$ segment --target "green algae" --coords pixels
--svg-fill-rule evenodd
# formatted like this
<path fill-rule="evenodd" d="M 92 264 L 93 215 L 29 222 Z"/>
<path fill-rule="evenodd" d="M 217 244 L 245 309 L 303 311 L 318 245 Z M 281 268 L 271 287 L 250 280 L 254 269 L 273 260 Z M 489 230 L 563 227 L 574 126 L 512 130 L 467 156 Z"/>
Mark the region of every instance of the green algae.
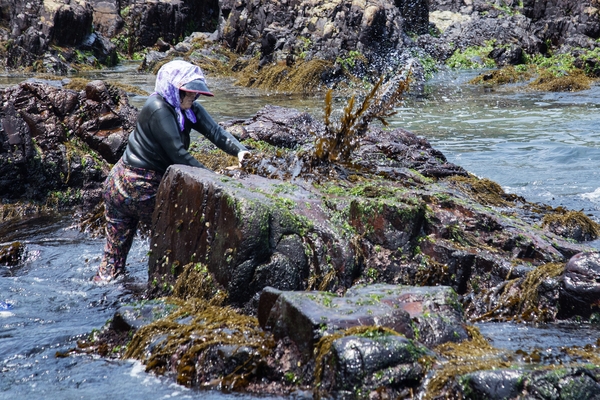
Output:
<path fill-rule="evenodd" d="M 459 49 L 455 50 L 451 57 L 445 62 L 450 68 L 461 69 L 472 69 L 491 68 L 496 66 L 495 61 L 489 57 L 490 52 L 494 49 L 494 41 L 486 41 L 484 46 L 474 46 L 463 49 Z"/>

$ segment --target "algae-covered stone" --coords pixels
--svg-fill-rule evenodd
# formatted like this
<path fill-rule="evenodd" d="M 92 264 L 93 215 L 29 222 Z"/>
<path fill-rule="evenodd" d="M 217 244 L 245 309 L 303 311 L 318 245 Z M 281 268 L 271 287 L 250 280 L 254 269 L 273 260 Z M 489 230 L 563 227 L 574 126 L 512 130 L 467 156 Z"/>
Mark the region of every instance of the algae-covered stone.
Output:
<path fill-rule="evenodd" d="M 310 270 L 330 262 L 333 271 L 352 271 L 352 257 L 346 247 L 335 245 L 341 241 L 327 225 L 317 226 L 318 221 L 327 221 L 320 206 L 320 200 L 301 187 L 290 185 L 291 194 L 282 193 L 278 181 L 270 180 L 253 175 L 241 180 L 232 179 L 204 169 L 172 165 L 167 172 L 159 189 L 154 217 L 154 234 L 151 239 L 151 253 L 149 261 L 150 281 L 159 276 L 174 282 L 184 266 L 191 262 L 202 262 L 220 285 L 228 291 L 228 299 L 232 304 L 244 305 L 257 293 L 267 286 L 288 290 L 302 290 L 307 288 Z M 286 198 L 303 199 L 300 205 Z M 307 220 L 305 214 L 309 214 L 315 219 Z"/>
<path fill-rule="evenodd" d="M 364 336 L 356 335 L 343 337 L 333 341 L 329 355 L 333 369 L 333 382 L 328 384 L 332 386 L 331 391 L 340 395 L 357 393 L 357 390 L 368 391 L 384 387 L 399 389 L 415 386 L 422 380 L 426 370 L 418 361 L 424 355 L 434 354 L 426 348 L 405 337 L 387 334 L 368 334 Z"/>

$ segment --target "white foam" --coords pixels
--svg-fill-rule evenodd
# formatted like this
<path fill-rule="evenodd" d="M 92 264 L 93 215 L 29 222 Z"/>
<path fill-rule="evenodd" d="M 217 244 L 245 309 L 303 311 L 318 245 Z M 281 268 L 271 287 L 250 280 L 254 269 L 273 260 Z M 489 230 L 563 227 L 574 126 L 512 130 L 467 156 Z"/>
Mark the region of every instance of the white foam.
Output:
<path fill-rule="evenodd" d="M 600 201 L 600 188 L 597 188 L 597 189 L 590 193 L 585 193 L 580 195 L 582 198 L 587 199 L 591 201 Z"/>
<path fill-rule="evenodd" d="M 9 311 L 0 311 L 0 318 L 5 318 L 14 316 L 14 313 L 13 313 Z"/>

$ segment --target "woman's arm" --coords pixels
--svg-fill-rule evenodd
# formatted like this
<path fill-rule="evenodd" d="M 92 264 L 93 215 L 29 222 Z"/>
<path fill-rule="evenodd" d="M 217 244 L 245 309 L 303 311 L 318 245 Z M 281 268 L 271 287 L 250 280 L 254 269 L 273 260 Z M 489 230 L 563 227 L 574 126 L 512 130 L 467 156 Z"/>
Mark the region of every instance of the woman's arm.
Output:
<path fill-rule="evenodd" d="M 214 120 L 202 106 L 199 102 L 195 101 L 193 104 L 192 109 L 197 118 L 197 122 L 191 126 L 202 134 L 223 151 L 230 155 L 238 157 L 240 152 L 246 152 L 249 150 L 243 145 L 230 133 L 217 124 Z"/>

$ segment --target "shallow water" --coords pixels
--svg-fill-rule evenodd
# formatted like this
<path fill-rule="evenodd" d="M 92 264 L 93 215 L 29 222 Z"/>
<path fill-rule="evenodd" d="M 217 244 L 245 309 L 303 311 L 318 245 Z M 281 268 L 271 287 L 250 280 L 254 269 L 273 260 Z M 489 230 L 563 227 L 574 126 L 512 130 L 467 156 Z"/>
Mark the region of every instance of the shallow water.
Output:
<path fill-rule="evenodd" d="M 26 262 L 18 268 L 0 267 L 0 399 L 97 398 L 124 395 L 130 398 L 250 399 L 254 397 L 192 391 L 146 373 L 138 362 L 100 360 L 86 355 L 57 358 L 55 354 L 75 347 L 77 340 L 95 329 L 101 328 L 119 306 L 130 302 L 147 282 L 147 242 L 137 237 L 130 254 L 127 281 L 98 288 L 90 282 L 101 257 L 103 241 L 69 227 L 68 219 L 40 218 L 18 226 L 0 228 L 0 245 L 19 240 L 26 244 Z M 451 161 L 479 176 L 491 179 L 502 185 L 506 191 L 524 196 L 528 200 L 585 211 L 596 220 L 600 219 L 600 176 L 597 167 L 600 157 L 600 86 L 584 92 L 553 94 L 523 91 L 515 86 L 494 91 L 465 84 L 475 73 L 442 73 L 428 84 L 424 96 L 410 96 L 389 121 L 393 127 L 402 127 L 425 137 Z M 478 325 L 485 336 L 491 339 L 493 345 L 510 351 L 539 349 L 544 354 L 558 354 L 561 346 L 594 344 L 600 333 L 594 327 L 538 326 L 487 323 Z M 277 95 L 232 86 L 231 80 L 209 78 L 209 86 L 217 96 L 203 100 L 203 104 L 216 120 L 250 117 L 266 104 L 294 107 L 321 117 L 324 93 L 313 97 Z M 114 80 L 137 86 L 149 92 L 153 90 L 154 76 L 135 72 L 135 64 L 126 64 L 113 70 L 88 72 L 86 78 Z M 0 87 L 14 85 L 30 76 L 0 76 Z M 130 102 L 139 108 L 145 100 L 145 96 L 132 96 Z M 345 105 L 344 99 L 337 99 L 340 108 Z"/>

